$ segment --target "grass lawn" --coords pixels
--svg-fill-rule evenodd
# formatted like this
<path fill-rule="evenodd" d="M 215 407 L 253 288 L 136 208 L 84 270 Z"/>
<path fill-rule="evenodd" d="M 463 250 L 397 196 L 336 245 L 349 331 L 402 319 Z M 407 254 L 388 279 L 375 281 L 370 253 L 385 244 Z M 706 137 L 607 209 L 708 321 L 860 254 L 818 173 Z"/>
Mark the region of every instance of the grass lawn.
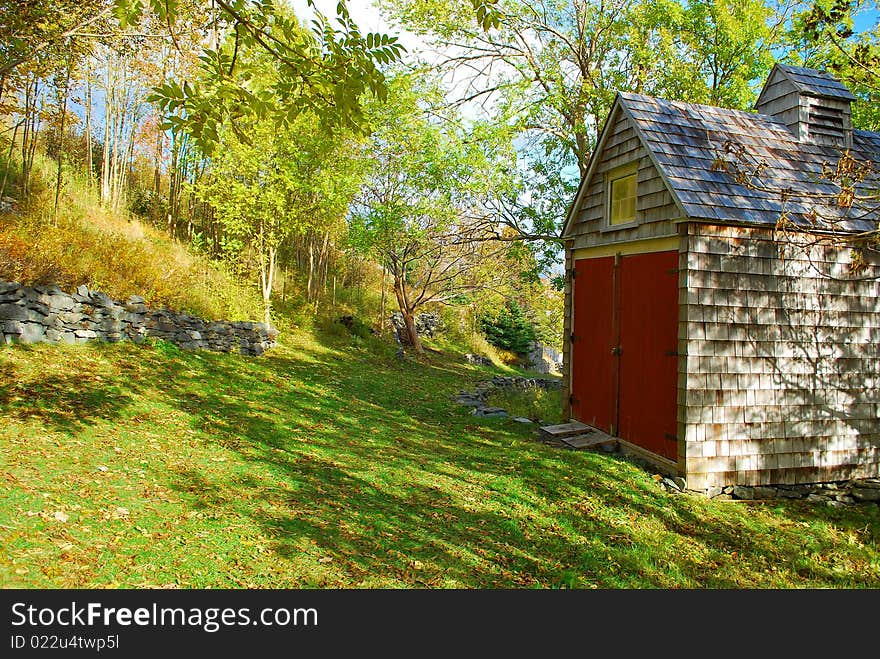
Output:
<path fill-rule="evenodd" d="M 645 471 L 609 455 L 551 449 L 531 439 L 532 429 L 504 419 L 477 420 L 451 401 L 450 395 L 487 376 L 490 370 L 449 364 L 434 354 L 421 363 L 402 362 L 333 340 L 298 332 L 281 337 L 288 343 L 258 359 L 208 353 L 184 353 L 167 345 L 0 348 L 0 471 L 4 501 L 0 513 L 0 581 L 3 587 L 323 587 L 576 587 L 880 587 L 880 506 L 828 509 L 799 502 L 724 503 L 662 493 Z"/>

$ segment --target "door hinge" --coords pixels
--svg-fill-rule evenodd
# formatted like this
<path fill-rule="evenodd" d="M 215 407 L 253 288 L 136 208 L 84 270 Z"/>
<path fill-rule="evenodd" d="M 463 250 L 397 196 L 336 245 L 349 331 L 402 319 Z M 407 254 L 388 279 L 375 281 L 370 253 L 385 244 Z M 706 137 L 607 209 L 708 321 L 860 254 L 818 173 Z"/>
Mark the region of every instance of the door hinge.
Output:
<path fill-rule="evenodd" d="M 573 405 L 574 404 L 576 399 L 574 398 L 573 394 L 570 394 L 568 398 L 569 404 L 569 405 Z"/>
<path fill-rule="evenodd" d="M 666 351 L 665 354 L 667 356 L 671 356 L 669 357 L 675 356 L 679 356 L 679 352 L 675 351 Z"/>
<path fill-rule="evenodd" d="M 577 270 L 574 268 L 573 267 L 570 271 L 570 277 L 571 279 L 575 279 L 577 275 Z"/>
<path fill-rule="evenodd" d="M 665 440 L 666 439 L 672 441 L 676 441 L 676 443 L 678 439 L 677 436 L 669 433 L 664 433 Z"/>
<path fill-rule="evenodd" d="M 570 342 L 572 343 L 575 341 L 576 337 L 577 336 L 573 333 L 571 333 L 569 339 L 570 337 Z"/>
<path fill-rule="evenodd" d="M 622 347 L 620 346 L 615 346 L 611 348 L 611 353 L 614 355 L 622 355 Z"/>

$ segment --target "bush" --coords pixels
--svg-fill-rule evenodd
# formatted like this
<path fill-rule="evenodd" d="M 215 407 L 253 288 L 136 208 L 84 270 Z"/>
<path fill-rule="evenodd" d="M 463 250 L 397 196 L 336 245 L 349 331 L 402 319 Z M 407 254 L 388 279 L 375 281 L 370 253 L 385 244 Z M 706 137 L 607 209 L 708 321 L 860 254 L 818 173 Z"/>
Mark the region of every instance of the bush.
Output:
<path fill-rule="evenodd" d="M 520 306 L 516 301 L 510 300 L 498 313 L 495 317 L 485 315 L 480 318 L 480 328 L 491 345 L 521 355 L 526 354 L 529 350 L 531 343 L 537 340 L 537 333 L 534 325 L 528 318 Z"/>

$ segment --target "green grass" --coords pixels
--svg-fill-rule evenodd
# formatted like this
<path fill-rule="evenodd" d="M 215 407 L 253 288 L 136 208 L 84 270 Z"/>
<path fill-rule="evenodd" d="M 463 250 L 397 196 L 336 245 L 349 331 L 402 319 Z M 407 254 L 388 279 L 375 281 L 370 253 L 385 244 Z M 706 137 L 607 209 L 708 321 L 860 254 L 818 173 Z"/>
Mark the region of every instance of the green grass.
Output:
<path fill-rule="evenodd" d="M 283 336 L 287 344 L 258 359 L 207 353 L 184 353 L 166 344 L 63 347 L 0 348 L 0 462 L 4 499 L 0 514 L 0 584 L 4 587 L 503 587 L 689 587 L 880 587 L 880 507 L 829 509 L 799 502 L 725 503 L 662 493 L 646 472 L 614 456 L 552 449 L 531 439 L 531 430 L 508 420 L 476 420 L 450 400 L 451 394 L 485 377 L 485 371 L 445 362 L 439 355 L 406 363 L 346 341 L 300 332 Z"/>
<path fill-rule="evenodd" d="M 512 417 L 522 417 L 548 423 L 561 423 L 566 420 L 563 417 L 562 389 L 553 389 L 531 388 L 529 389 L 496 389 L 490 393 L 487 401 L 489 405 L 504 408 Z"/>

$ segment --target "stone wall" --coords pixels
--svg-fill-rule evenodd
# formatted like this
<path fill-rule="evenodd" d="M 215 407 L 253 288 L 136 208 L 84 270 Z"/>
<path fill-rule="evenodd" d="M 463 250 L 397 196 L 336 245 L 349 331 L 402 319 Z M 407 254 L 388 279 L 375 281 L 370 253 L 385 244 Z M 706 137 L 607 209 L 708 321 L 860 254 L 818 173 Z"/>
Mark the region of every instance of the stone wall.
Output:
<path fill-rule="evenodd" d="M 681 298 L 678 401 L 679 417 L 679 466 L 685 465 L 689 488 L 700 489 L 723 486 L 796 485 L 880 476 L 880 278 L 876 263 L 854 276 L 851 250 L 827 245 L 793 246 L 789 239 L 774 240 L 772 231 L 690 224 L 687 251 L 680 256 Z"/>
<path fill-rule="evenodd" d="M 0 343 L 83 343 L 95 340 L 110 342 L 129 341 L 140 342 L 149 337 L 165 340 L 184 349 L 202 349 L 224 352 L 236 351 L 246 355 L 259 355 L 276 344 L 277 330 L 263 323 L 211 321 L 163 309 L 150 310 L 142 297 L 133 296 L 123 302 L 81 285 L 74 293 L 65 293 L 58 286 L 28 287 L 12 282 L 0 282 Z"/>
<path fill-rule="evenodd" d="M 527 356 L 528 364 L 528 368 L 539 373 L 557 375 L 562 374 L 562 353 L 550 346 L 544 345 L 538 342 L 531 342 Z"/>

